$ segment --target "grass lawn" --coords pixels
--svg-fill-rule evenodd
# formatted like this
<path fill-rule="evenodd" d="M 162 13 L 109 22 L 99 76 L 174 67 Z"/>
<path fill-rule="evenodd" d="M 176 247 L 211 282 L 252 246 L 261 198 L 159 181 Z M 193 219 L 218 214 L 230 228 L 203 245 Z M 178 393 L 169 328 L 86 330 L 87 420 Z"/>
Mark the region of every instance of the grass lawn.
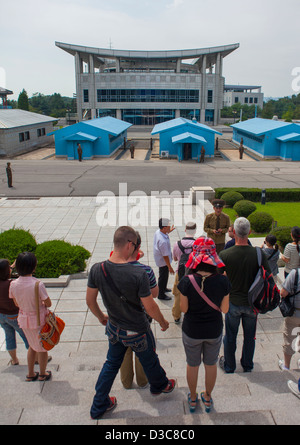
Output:
<path fill-rule="evenodd" d="M 255 203 L 257 209 L 256 211 L 268 213 L 273 216 L 275 222 L 277 220 L 277 226 L 300 226 L 300 202 L 292 203 L 281 203 L 271 202 L 264 205 L 260 203 Z M 237 216 L 235 211 L 231 208 L 224 208 L 223 211 L 230 217 L 232 224 Z M 263 236 L 267 234 L 252 234 L 252 237 L 259 236 Z"/>

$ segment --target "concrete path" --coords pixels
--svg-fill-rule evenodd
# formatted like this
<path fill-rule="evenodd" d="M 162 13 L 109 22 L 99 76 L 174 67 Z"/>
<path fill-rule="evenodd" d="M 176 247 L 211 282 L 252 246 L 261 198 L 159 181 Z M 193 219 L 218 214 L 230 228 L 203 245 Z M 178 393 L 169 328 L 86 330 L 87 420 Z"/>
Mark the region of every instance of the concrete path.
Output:
<path fill-rule="evenodd" d="M 200 403 L 194 415 L 189 414 L 187 402 L 186 364 L 181 338 L 181 325 L 175 325 L 171 314 L 172 302 L 157 301 L 171 327 L 163 333 L 155 321 L 151 324 L 157 343 L 157 352 L 169 378 L 177 378 L 176 390 L 170 395 L 151 396 L 148 389 L 139 389 L 135 383 L 131 390 L 123 389 L 118 375 L 111 392 L 118 400 L 118 407 L 98 421 L 91 420 L 89 414 L 96 381 L 106 357 L 107 345 L 104 329 L 87 308 L 85 301 L 87 279 L 71 280 L 67 287 L 52 287 L 47 289 L 55 310 L 67 323 L 61 342 L 52 352 L 53 359 L 48 368 L 53 372 L 53 379 L 48 382 L 26 383 L 26 352 L 23 344 L 18 339 L 19 366 L 8 366 L 9 357 L 5 349 L 4 335 L 0 328 L 0 373 L 1 377 L 0 424 L 23 425 L 38 424 L 68 425 L 97 424 L 117 429 L 121 424 L 129 430 L 131 425 L 171 425 L 175 428 L 180 425 L 186 425 L 187 429 L 192 429 L 199 425 L 288 425 L 300 423 L 300 400 L 288 391 L 287 380 L 298 380 L 300 372 L 297 366 L 298 353 L 293 359 L 291 371 L 281 372 L 278 367 L 278 358 L 282 357 L 282 318 L 278 310 L 263 316 L 259 316 L 255 357 L 255 367 L 253 373 L 243 373 L 239 363 L 242 343 L 241 328 L 238 336 L 237 373 L 228 376 L 219 370 L 214 395 L 215 407 L 211 414 L 206 414 Z M 111 225 L 104 225 L 105 215 L 100 211 L 101 205 L 93 197 L 70 198 L 42 198 L 38 200 L 14 200 L 0 199 L 0 230 L 6 230 L 14 225 L 30 229 L 39 242 L 49 239 L 59 238 L 81 244 L 93 253 L 89 265 L 107 258 L 112 248 L 112 240 L 115 227 L 126 218 L 141 218 L 138 213 L 148 214 L 151 207 L 149 200 L 139 203 L 126 203 L 123 198 L 116 204 L 115 219 L 113 214 L 109 214 Z M 156 229 L 149 218 L 141 227 L 137 226 L 142 238 L 142 249 L 145 253 L 144 262 L 150 264 L 158 277 L 152 254 L 153 235 Z M 203 213 L 200 208 L 193 208 L 199 229 L 196 236 L 202 235 Z M 184 226 L 182 222 L 171 235 L 172 245 L 183 236 Z M 197 392 L 203 391 L 204 372 L 201 366 Z M 177 203 L 175 209 L 170 205 L 170 215 L 174 221 L 179 208 Z M 160 211 L 165 211 L 169 204 L 165 202 Z M 260 246 L 262 240 L 257 238 L 253 243 Z M 169 287 L 173 286 L 174 276 L 169 279 Z"/>

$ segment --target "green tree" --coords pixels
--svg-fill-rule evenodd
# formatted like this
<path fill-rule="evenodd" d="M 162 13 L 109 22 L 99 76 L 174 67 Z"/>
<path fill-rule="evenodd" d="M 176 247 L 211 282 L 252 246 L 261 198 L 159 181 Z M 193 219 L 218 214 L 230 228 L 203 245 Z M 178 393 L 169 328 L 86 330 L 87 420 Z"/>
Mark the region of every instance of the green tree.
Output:
<path fill-rule="evenodd" d="M 18 102 L 18 109 L 27 110 L 28 112 L 29 108 L 29 102 L 27 93 L 25 89 L 24 88 L 20 94 L 19 93 Z"/>

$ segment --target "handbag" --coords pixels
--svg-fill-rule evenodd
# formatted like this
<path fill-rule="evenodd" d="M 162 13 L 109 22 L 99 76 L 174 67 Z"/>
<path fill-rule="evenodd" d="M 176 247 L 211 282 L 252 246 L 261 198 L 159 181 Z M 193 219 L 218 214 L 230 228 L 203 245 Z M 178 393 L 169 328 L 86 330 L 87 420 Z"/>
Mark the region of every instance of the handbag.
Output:
<path fill-rule="evenodd" d="M 60 318 L 54 314 L 54 312 L 49 311 L 46 317 L 44 326 L 40 330 L 39 334 L 40 342 L 45 350 L 48 351 L 52 349 L 56 345 L 59 343 L 61 334 L 65 327 L 65 322 Z M 38 280 L 35 284 L 35 297 L 37 316 L 37 321 L 39 327 L 40 325 L 39 297 L 39 283 Z"/>
<path fill-rule="evenodd" d="M 214 309 L 218 311 L 218 312 L 222 312 L 220 308 L 212 302 L 200 288 L 195 279 L 194 275 L 188 275 L 189 278 L 193 286 L 200 296 L 204 299 L 206 303 Z"/>
<path fill-rule="evenodd" d="M 298 283 L 299 275 L 299 271 L 300 270 L 296 269 L 294 285 L 294 293 L 289 295 L 286 297 L 281 299 L 279 306 L 279 308 L 283 317 L 292 317 L 295 311 L 295 296 L 297 292 Z"/>

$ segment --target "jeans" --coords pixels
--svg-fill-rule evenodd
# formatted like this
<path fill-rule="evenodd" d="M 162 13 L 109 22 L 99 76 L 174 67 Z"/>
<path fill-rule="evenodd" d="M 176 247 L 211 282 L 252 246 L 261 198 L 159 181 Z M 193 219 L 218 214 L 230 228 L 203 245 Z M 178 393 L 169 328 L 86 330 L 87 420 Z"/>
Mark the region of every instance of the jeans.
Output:
<path fill-rule="evenodd" d="M 159 267 L 159 276 L 158 281 L 159 293 L 158 298 L 162 297 L 162 298 L 164 297 L 167 286 L 169 275 L 169 271 L 168 266 L 162 266 L 164 267 Z"/>
<path fill-rule="evenodd" d="M 240 323 L 242 319 L 242 324 L 244 336 L 243 347 L 242 351 L 241 364 L 245 372 L 249 372 L 254 368 L 253 359 L 255 348 L 255 341 L 257 320 L 257 316 L 249 306 L 236 306 L 231 303 L 230 304 L 229 312 L 225 315 L 225 325 L 226 333 L 224 339 L 224 355 L 225 359 L 224 368 L 227 373 L 233 373 L 236 368 L 235 352 L 236 350 L 236 341 Z"/>
<path fill-rule="evenodd" d="M 121 329 L 108 322 L 106 328 L 106 334 L 109 340 L 109 347 L 106 360 L 99 375 L 95 388 L 96 391 L 90 413 L 93 420 L 101 417 L 110 405 L 109 393 L 124 358 L 125 353 L 128 347 L 131 347 L 139 359 L 141 363 L 150 384 L 150 393 L 160 393 L 168 384 L 168 379 L 164 370 L 161 366 L 156 351 L 155 340 L 152 332 L 150 328 L 147 332 L 141 334 Z"/>
<path fill-rule="evenodd" d="M 18 314 L 14 315 L 0 314 L 0 324 L 4 331 L 5 332 L 6 346 L 7 351 L 11 351 L 16 349 L 17 345 L 16 344 L 16 331 L 20 335 L 23 340 L 25 344 L 26 349 L 28 349 L 29 345 L 25 335 L 22 329 L 19 327 L 17 319 L 18 318 Z"/>

